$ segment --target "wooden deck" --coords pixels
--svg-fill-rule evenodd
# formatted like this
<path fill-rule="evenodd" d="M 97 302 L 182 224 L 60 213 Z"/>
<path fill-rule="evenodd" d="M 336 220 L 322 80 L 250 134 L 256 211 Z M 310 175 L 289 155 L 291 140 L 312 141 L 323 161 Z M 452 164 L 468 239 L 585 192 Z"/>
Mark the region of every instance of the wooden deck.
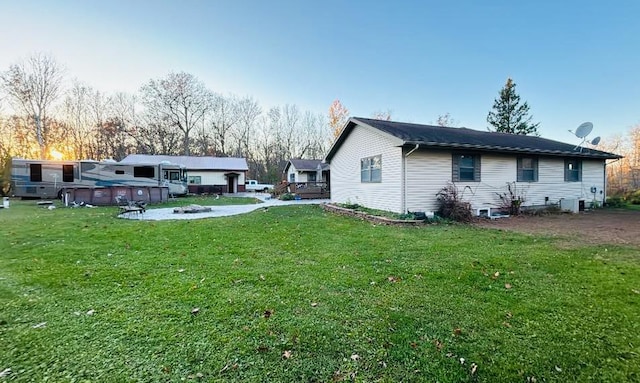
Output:
<path fill-rule="evenodd" d="M 294 194 L 302 199 L 330 199 L 330 190 L 327 184 L 322 182 L 300 182 L 296 183 L 282 182 L 274 187 L 274 193 L 276 197 L 278 197 L 283 194 L 288 193 Z"/>

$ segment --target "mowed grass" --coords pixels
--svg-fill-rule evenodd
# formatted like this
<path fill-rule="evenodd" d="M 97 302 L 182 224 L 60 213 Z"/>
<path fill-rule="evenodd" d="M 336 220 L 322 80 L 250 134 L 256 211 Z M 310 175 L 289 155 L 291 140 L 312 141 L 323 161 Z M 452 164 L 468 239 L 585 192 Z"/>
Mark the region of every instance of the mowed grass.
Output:
<path fill-rule="evenodd" d="M 389 227 L 333 215 L 316 206 L 286 206 L 234 217 L 184 221 L 151 222 L 116 219 L 117 208 L 47 210 L 35 207 L 34 201 L 12 202 L 10 209 L 0 210 L 0 370 L 11 369 L 3 380 L 21 382 L 42 381 L 157 382 L 180 381 L 322 382 L 345 381 L 368 382 L 554 382 L 619 382 L 640 380 L 640 259 L 637 248 L 608 246 L 557 247 L 551 239 L 454 225 L 434 225 L 422 227 Z"/>

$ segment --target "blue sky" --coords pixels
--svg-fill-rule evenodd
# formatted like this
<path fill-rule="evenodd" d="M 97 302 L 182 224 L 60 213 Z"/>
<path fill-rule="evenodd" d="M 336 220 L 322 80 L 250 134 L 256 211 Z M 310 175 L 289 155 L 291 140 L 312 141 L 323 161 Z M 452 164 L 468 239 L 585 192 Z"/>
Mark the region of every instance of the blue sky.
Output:
<path fill-rule="evenodd" d="M 105 92 L 121 91 L 134 92 L 149 79 L 163 77 L 170 71 L 184 71 L 194 74 L 218 93 L 254 96 L 264 108 L 288 103 L 324 115 L 332 101 L 338 97 L 353 115 L 368 117 L 374 112 L 390 110 L 394 120 L 430 124 L 447 111 L 463 127 L 486 130 L 486 117 L 507 77 L 512 77 L 523 100 L 527 101 L 542 136 L 572 143 L 578 140 L 568 131 L 586 120 L 594 123 L 594 133 L 605 137 L 626 132 L 640 121 L 640 0 L 584 1 L 377 1 L 281 1 L 205 0 L 175 1 L 18 1 L 0 0 L 0 70 L 35 52 L 48 52 L 67 67 L 68 74 Z"/>

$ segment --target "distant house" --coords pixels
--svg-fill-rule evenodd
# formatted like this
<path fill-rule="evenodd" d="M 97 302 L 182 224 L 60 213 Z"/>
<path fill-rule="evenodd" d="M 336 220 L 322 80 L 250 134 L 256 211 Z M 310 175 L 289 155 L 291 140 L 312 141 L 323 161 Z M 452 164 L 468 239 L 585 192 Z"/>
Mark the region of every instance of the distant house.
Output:
<path fill-rule="evenodd" d="M 123 159 L 120 163 L 158 163 L 165 161 L 182 165 L 187 167 L 189 192 L 194 194 L 213 193 L 233 193 L 245 191 L 245 179 L 248 168 L 246 159 L 242 158 L 202 156 L 203 157 L 190 156 L 149 155 L 138 154 L 132 154 Z"/>
<path fill-rule="evenodd" d="M 606 160 L 622 158 L 614 154 L 538 137 L 415 124 L 351 117 L 324 159 L 331 165 L 331 201 L 337 203 L 355 203 L 372 208 L 401 213 L 409 211 L 435 211 L 439 208 L 435 194 L 452 181 L 463 197 L 479 215 L 501 206 L 499 194 L 508 193 L 507 184 L 511 185 L 524 200 L 523 206 L 539 206 L 566 201 L 575 201 L 577 205 L 601 204 L 605 200 Z"/>
<path fill-rule="evenodd" d="M 283 172 L 286 176 L 286 180 L 290 183 L 294 183 L 321 182 L 328 183 L 329 179 L 329 164 L 322 163 L 322 160 L 316 159 L 292 159 L 288 161 Z"/>

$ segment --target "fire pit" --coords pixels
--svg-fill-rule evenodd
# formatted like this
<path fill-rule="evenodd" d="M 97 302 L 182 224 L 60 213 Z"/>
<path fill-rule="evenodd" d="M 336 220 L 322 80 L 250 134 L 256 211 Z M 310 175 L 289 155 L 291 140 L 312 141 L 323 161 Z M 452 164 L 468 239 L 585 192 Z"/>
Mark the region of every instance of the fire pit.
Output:
<path fill-rule="evenodd" d="M 187 206 L 174 208 L 173 213 L 178 214 L 193 214 L 198 213 L 209 212 L 212 210 L 211 207 L 206 207 L 199 205 L 192 204 L 194 205 L 192 205 Z"/>

